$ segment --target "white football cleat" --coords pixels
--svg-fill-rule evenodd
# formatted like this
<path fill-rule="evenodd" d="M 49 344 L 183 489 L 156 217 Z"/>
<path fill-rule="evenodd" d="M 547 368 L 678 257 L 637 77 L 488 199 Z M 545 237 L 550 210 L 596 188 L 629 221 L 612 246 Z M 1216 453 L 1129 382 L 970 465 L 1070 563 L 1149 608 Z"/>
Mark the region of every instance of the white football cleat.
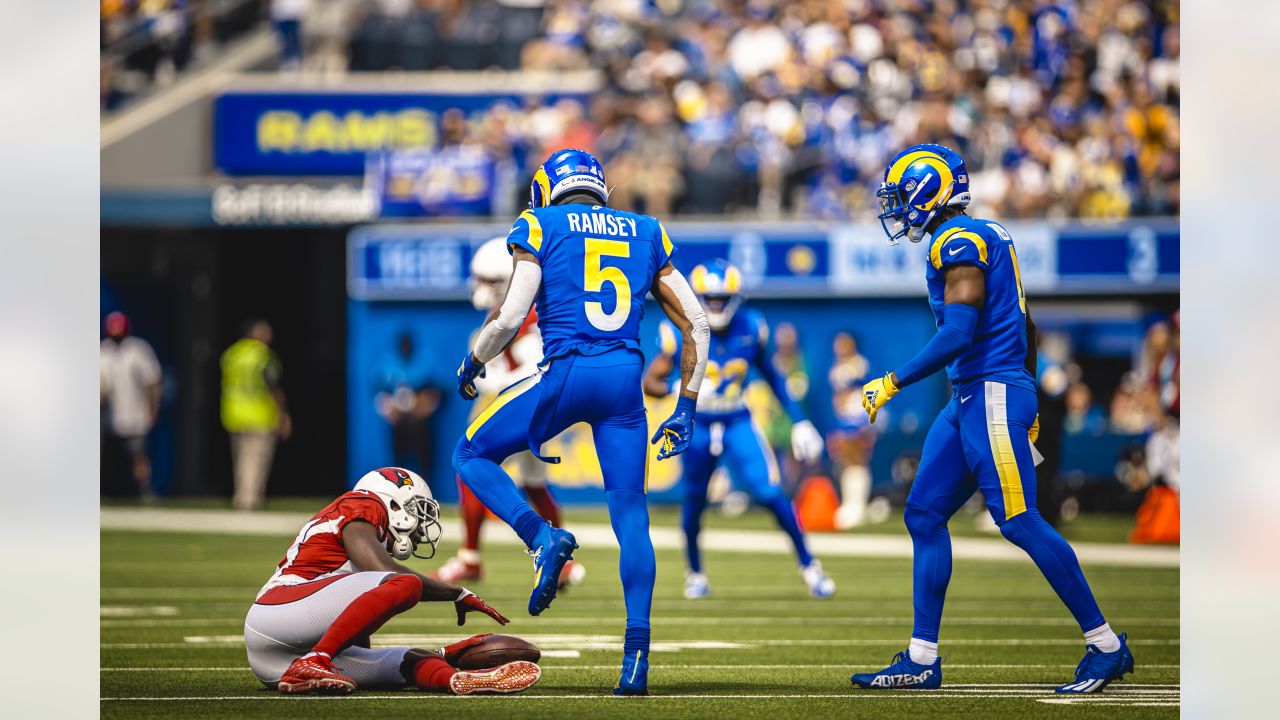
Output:
<path fill-rule="evenodd" d="M 823 570 L 820 561 L 815 559 L 799 570 L 811 596 L 818 599 L 828 598 L 834 595 L 836 588 L 834 581 Z"/>
<path fill-rule="evenodd" d="M 705 573 L 697 573 L 691 572 L 687 574 L 683 594 L 686 599 L 694 600 L 706 597 L 710 594 L 709 582 Z"/>

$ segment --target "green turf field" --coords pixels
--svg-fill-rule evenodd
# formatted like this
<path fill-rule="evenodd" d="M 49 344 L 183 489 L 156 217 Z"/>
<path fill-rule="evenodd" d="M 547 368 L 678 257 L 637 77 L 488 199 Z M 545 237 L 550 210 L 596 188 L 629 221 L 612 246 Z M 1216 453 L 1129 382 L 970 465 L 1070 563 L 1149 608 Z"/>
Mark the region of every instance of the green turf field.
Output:
<path fill-rule="evenodd" d="M 857 691 L 847 683 L 850 671 L 881 668 L 905 643 L 911 628 L 910 565 L 907 559 L 844 557 L 823 559 L 840 588 L 834 600 L 809 600 L 791 559 L 778 554 L 708 553 L 706 562 L 715 593 L 708 600 L 686 601 L 681 598 L 683 563 L 678 550 L 659 549 L 650 691 L 648 698 L 613 698 L 609 693 L 617 674 L 623 624 L 621 589 L 616 577 L 617 549 L 583 548 L 577 556 L 589 569 L 585 583 L 562 595 L 541 618 L 524 614 L 530 582 L 530 560 L 512 545 L 493 545 L 487 554 L 488 577 L 472 589 L 513 619 L 503 631 L 530 639 L 545 650 L 542 682 L 521 696 L 451 698 L 412 691 L 359 693 L 347 698 L 284 698 L 262 688 L 248 671 L 240 638 L 244 613 L 292 537 L 108 531 L 102 532 L 101 707 L 103 717 L 208 718 L 308 718 L 335 711 L 346 717 L 418 716 L 446 712 L 451 717 L 659 717 L 663 718 L 898 717 L 909 711 L 920 717 L 1175 717 L 1178 711 L 1179 571 L 1168 568 L 1088 566 L 1086 572 L 1113 627 L 1129 633 L 1138 671 L 1102 694 L 1059 705 L 1050 687 L 1069 679 L 1082 650 L 1078 629 L 1032 564 L 956 559 L 943 633 L 945 689 L 926 693 Z M 387 624 L 374 643 L 435 647 L 471 633 L 498 630 L 487 618 L 472 616 L 465 628 L 456 628 L 451 607 L 423 605 Z M 752 514 L 734 521 L 714 519 L 711 527 L 765 528 L 767 521 Z M 1105 521 L 1081 524 L 1090 536 L 1111 537 L 1118 530 Z M 571 512 L 565 525 L 602 519 L 597 511 Z M 655 525 L 671 525 L 674 514 L 656 512 Z M 885 533 L 905 533 L 893 522 L 875 529 Z M 454 548 L 442 545 L 439 558 L 448 558 Z M 427 572 L 432 562 L 411 560 Z"/>

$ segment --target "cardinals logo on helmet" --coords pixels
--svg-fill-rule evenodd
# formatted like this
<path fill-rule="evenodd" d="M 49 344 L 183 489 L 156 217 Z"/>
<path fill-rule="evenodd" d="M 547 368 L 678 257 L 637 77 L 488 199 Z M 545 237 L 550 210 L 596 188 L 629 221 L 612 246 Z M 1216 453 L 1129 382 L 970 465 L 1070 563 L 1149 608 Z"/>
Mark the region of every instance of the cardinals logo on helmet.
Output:
<path fill-rule="evenodd" d="M 389 481 L 396 484 L 399 487 L 412 487 L 413 481 L 409 474 L 402 468 L 388 467 L 379 469 L 377 472 Z"/>

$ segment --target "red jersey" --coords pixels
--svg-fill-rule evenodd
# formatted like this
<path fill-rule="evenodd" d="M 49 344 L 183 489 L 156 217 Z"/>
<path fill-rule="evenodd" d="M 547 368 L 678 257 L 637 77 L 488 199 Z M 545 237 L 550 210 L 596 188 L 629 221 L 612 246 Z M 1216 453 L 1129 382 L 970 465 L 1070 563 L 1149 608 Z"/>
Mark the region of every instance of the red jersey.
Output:
<path fill-rule="evenodd" d="M 341 537 L 342 530 L 348 523 L 358 520 L 369 522 L 377 529 L 380 540 L 386 541 L 389 525 L 389 518 L 386 508 L 378 497 L 364 490 L 357 490 L 343 494 L 310 519 L 302 528 L 278 565 L 276 571 L 259 593 L 259 598 L 270 589 L 281 586 L 292 585 L 353 572 Z"/>

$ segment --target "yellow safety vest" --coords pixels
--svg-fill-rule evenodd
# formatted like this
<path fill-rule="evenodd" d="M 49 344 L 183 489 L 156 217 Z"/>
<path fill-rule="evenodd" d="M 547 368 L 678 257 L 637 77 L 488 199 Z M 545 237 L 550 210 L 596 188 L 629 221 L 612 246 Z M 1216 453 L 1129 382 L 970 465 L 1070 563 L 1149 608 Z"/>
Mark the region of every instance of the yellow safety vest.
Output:
<path fill-rule="evenodd" d="M 278 382 L 281 371 L 279 360 L 269 347 L 257 340 L 245 338 L 238 341 L 222 354 L 220 362 L 222 374 L 221 418 L 225 429 L 231 432 L 273 432 L 278 424 L 279 409 L 267 380 L 269 376 L 273 384 Z"/>

